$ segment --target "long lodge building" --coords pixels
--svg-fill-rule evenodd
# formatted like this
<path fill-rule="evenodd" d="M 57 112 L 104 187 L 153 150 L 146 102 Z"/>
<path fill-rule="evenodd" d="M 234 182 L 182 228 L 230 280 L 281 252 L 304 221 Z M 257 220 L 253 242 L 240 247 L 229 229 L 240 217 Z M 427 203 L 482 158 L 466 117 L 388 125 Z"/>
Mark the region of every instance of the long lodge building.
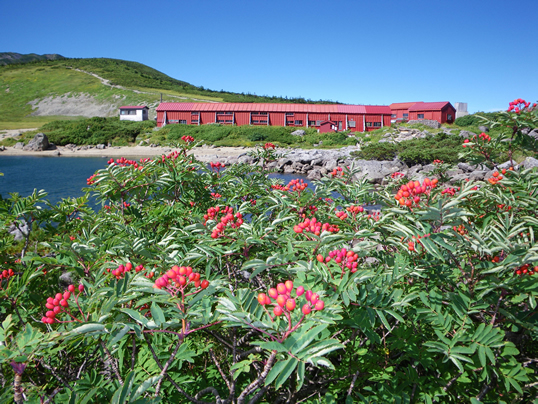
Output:
<path fill-rule="evenodd" d="M 331 128 L 331 131 L 342 131 L 347 130 L 359 132 L 370 131 L 391 125 L 391 108 L 387 106 L 324 104 L 290 104 L 256 103 L 198 103 L 164 102 L 157 107 L 157 126 L 162 127 L 169 124 L 201 125 L 214 123 L 228 125 L 252 125 L 281 126 L 315 128 L 323 132 L 325 128 Z"/>

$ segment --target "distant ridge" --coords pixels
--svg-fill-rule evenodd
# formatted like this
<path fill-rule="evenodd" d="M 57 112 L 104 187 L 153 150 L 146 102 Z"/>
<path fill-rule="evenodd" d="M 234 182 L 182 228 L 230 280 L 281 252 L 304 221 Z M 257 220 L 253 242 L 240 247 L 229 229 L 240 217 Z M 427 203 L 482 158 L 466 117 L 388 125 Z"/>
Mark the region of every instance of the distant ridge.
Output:
<path fill-rule="evenodd" d="M 0 52 L 0 65 L 18 64 L 46 60 L 54 60 L 67 59 L 63 56 L 58 54 L 49 54 L 39 55 L 34 53 L 28 54 L 23 54 L 12 52 Z"/>

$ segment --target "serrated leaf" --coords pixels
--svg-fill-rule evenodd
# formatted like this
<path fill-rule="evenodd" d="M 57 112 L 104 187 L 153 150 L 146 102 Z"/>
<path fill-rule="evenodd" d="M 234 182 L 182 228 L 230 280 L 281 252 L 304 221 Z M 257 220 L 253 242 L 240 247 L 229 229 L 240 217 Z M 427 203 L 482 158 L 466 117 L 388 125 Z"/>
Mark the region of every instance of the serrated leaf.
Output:
<path fill-rule="evenodd" d="M 153 319 L 158 327 L 159 326 L 164 323 L 165 323 L 165 318 L 164 314 L 162 310 L 156 302 L 153 302 L 150 309 L 152 316 Z"/>

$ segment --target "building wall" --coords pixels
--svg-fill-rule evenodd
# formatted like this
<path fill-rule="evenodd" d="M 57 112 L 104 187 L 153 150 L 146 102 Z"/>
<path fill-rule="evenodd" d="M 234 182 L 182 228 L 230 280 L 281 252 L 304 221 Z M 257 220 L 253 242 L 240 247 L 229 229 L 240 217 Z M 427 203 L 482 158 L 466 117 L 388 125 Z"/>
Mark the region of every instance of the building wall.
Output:
<path fill-rule="evenodd" d="M 137 121 L 141 121 L 146 120 L 148 119 L 148 115 L 147 110 L 143 109 L 138 109 L 136 110 L 120 110 L 120 120 Z M 123 111 L 130 111 L 128 112 L 134 111 L 135 113 L 136 114 L 131 114 L 125 115 L 127 114 L 122 114 Z"/>

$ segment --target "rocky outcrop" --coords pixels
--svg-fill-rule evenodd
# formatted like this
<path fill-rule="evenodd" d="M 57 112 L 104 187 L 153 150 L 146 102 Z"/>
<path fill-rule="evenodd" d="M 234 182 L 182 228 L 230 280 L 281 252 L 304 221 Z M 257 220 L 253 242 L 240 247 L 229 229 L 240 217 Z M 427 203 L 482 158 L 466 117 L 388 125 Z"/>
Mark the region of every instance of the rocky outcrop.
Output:
<path fill-rule="evenodd" d="M 438 121 L 434 120 L 411 120 L 407 122 L 409 123 L 407 124 L 420 124 L 431 127 L 432 128 L 437 129 L 441 127 L 441 125 Z"/>
<path fill-rule="evenodd" d="M 22 150 L 27 151 L 43 151 L 48 149 L 49 147 L 49 141 L 47 136 L 43 133 L 37 133 L 34 137 L 27 145 L 22 148 Z"/>

